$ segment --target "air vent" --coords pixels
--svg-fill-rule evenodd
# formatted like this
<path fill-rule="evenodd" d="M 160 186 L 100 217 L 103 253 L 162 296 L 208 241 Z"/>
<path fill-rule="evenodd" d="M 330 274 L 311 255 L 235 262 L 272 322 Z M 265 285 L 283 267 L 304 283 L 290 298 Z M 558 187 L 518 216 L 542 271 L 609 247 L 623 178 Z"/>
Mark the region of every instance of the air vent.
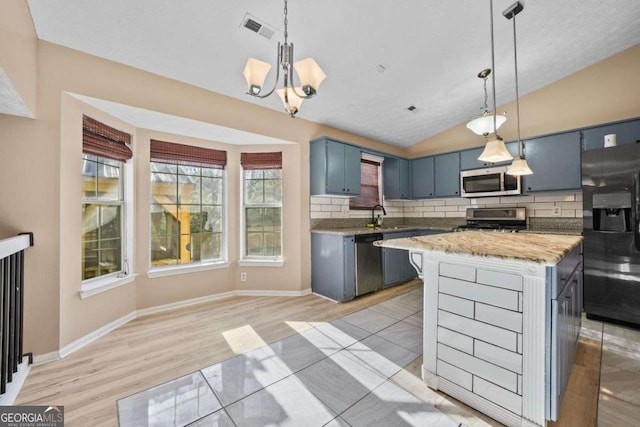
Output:
<path fill-rule="evenodd" d="M 273 27 L 258 18 L 248 13 L 246 13 L 243 19 L 241 26 L 270 40 L 274 35 L 276 31 Z"/>

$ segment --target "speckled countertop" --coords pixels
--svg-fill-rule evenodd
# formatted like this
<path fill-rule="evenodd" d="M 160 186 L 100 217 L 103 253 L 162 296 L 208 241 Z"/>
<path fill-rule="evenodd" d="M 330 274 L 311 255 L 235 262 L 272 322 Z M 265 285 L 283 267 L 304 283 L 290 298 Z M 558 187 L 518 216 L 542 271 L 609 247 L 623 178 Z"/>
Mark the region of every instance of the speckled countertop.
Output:
<path fill-rule="evenodd" d="M 452 254 L 468 254 L 480 256 L 513 260 L 524 260 L 549 265 L 555 265 L 570 251 L 581 242 L 582 236 L 551 234 L 521 233 L 493 233 L 469 231 L 457 233 L 447 233 L 429 236 L 424 236 L 380 241 L 373 243 L 378 246 L 410 250 L 420 250 Z"/>
<path fill-rule="evenodd" d="M 358 227 L 336 228 L 322 228 L 312 229 L 310 233 L 319 233 L 345 235 L 357 235 L 379 233 L 387 233 L 402 232 L 416 230 L 431 230 L 436 231 L 449 232 L 453 230 L 452 226 L 448 228 L 429 226 L 399 226 L 395 227 L 388 227 L 376 228 Z"/>

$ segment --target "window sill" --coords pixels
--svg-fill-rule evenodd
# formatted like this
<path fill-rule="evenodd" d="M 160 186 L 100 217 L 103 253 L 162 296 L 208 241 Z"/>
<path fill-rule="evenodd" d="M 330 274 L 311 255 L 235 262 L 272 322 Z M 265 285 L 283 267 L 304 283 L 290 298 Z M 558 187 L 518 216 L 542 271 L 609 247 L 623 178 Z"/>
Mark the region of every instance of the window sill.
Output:
<path fill-rule="evenodd" d="M 284 259 L 243 259 L 238 261 L 238 265 L 244 267 L 284 267 Z"/>
<path fill-rule="evenodd" d="M 219 269 L 228 268 L 229 263 L 225 261 L 223 262 L 217 262 L 201 263 L 190 265 L 179 266 L 157 267 L 152 269 L 147 272 L 147 277 L 152 278 L 163 277 L 196 272 Z"/>
<path fill-rule="evenodd" d="M 82 285 L 79 293 L 82 300 L 102 293 L 107 291 L 133 282 L 137 276 L 137 274 L 131 274 L 124 277 L 110 277 L 102 279 L 99 279 L 88 284 Z"/>

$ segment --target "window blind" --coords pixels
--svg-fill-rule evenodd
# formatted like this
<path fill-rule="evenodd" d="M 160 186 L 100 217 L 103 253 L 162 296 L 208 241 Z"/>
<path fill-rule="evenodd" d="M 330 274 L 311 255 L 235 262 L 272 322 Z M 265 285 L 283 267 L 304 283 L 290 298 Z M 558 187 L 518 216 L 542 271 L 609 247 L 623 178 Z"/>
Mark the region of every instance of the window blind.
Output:
<path fill-rule="evenodd" d="M 379 177 L 380 163 L 362 158 L 361 163 L 361 192 L 359 196 L 350 198 L 349 205 L 350 209 L 359 210 L 369 210 L 375 205 L 380 204 L 379 187 Z"/>
<path fill-rule="evenodd" d="M 202 165 L 213 168 L 224 169 L 227 162 L 227 152 L 222 150 L 218 150 L 187 145 L 170 142 L 155 140 L 150 140 L 150 161 L 155 162 L 178 164 L 195 166 Z"/>
<path fill-rule="evenodd" d="M 83 153 L 108 158 L 114 160 L 125 162 L 132 158 L 132 152 L 129 147 L 131 144 L 131 135 L 125 132 L 116 129 L 98 121 L 88 116 L 83 115 Z"/>
<path fill-rule="evenodd" d="M 263 152 L 259 153 L 241 153 L 241 167 L 246 170 L 267 169 L 282 169 L 282 152 Z"/>

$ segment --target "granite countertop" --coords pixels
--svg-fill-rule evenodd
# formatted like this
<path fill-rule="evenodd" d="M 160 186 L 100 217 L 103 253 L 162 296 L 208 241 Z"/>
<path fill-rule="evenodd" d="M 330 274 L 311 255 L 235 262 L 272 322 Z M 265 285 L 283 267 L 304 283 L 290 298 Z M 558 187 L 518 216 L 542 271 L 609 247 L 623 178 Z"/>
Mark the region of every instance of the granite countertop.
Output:
<path fill-rule="evenodd" d="M 322 228 L 312 229 L 311 233 L 336 234 L 341 235 L 358 235 L 380 233 L 390 233 L 417 230 L 430 230 L 448 232 L 453 231 L 453 227 L 422 226 L 408 226 L 386 227 L 376 228 L 358 227 L 336 228 Z"/>
<path fill-rule="evenodd" d="M 570 235 L 579 236 L 583 235 L 582 230 L 572 229 L 527 229 L 519 231 L 521 233 L 526 233 L 547 234 Z"/>
<path fill-rule="evenodd" d="M 520 260 L 549 265 L 555 265 L 569 252 L 581 242 L 582 236 L 551 234 L 523 233 L 492 233 L 472 231 L 457 233 L 447 233 L 429 236 L 421 236 L 408 238 L 388 240 L 375 242 L 376 246 L 388 247 L 409 250 L 419 250 L 452 254 L 464 254 L 512 260 Z"/>

